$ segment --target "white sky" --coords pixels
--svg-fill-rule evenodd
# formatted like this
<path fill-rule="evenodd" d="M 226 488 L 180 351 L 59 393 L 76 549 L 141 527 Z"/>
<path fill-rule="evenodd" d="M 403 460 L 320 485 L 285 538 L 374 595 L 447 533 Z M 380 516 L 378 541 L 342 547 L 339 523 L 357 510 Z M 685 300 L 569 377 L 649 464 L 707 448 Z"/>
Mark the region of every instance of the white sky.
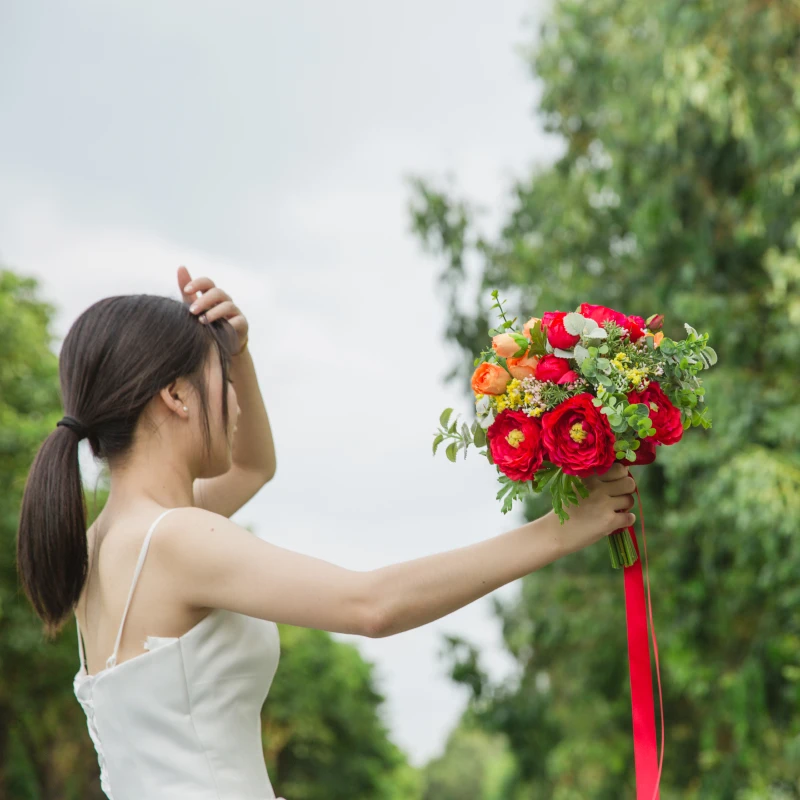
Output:
<path fill-rule="evenodd" d="M 229 292 L 250 320 L 250 345 L 272 426 L 279 465 L 275 479 L 233 518 L 272 542 L 355 569 L 371 569 L 476 542 L 522 524 L 520 513 L 501 515 L 494 470 L 473 451 L 455 465 L 430 450 L 439 414 L 447 406 L 473 414 L 461 388 L 443 383 L 455 353 L 443 344 L 444 304 L 435 282 L 442 265 L 424 254 L 409 230 L 407 175 L 454 176 L 463 195 L 492 208 L 487 226 L 502 212 L 513 176 L 558 154 L 560 145 L 542 133 L 533 114 L 538 89 L 514 46 L 533 41 L 543 0 L 410 0 L 392 5 L 361 0 L 273 2 L 170 0 L 38 2 L 5 0 L 0 10 L 0 263 L 41 279 L 44 298 L 57 305 L 56 350 L 76 316 L 96 299 L 113 294 L 144 292 L 176 296 L 176 267 L 185 263 L 194 277 L 207 275 Z M 502 653 L 500 628 L 485 598 L 433 623 L 383 640 L 333 634 L 352 643 L 375 665 L 378 688 L 386 695 L 385 719 L 395 740 L 417 765 L 440 753 L 467 695 L 450 681 L 438 656 L 444 633 L 461 634 L 481 645 L 492 675 L 507 675 L 512 663 Z M 376 333 L 392 326 L 395 339 L 382 355 L 376 352 Z M 311 358 L 298 354 L 298 332 L 316 338 Z M 351 391 L 368 387 L 372 405 L 352 408 Z M 495 594 L 510 598 L 519 588 L 512 583 Z"/>

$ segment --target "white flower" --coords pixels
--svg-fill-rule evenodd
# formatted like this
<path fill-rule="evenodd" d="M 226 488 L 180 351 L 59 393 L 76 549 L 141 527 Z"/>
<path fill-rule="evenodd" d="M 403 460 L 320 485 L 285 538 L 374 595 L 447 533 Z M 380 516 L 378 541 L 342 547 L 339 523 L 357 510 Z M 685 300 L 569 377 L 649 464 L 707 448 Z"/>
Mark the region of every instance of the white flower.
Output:
<path fill-rule="evenodd" d="M 482 419 L 481 419 L 479 424 L 485 431 L 489 428 L 494 421 L 495 417 L 494 409 L 490 409 L 489 413 Z"/>
<path fill-rule="evenodd" d="M 476 401 L 476 413 L 478 416 L 482 416 L 489 410 L 490 406 L 490 399 L 488 395 L 484 394 L 480 399 Z"/>

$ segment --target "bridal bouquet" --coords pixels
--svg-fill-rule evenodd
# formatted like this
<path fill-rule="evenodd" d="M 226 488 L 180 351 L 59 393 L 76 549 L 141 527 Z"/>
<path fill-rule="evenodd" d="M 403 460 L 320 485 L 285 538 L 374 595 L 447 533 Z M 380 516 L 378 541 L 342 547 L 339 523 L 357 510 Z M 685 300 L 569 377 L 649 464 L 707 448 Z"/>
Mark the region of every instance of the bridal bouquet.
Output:
<path fill-rule="evenodd" d="M 499 328 L 490 330 L 491 345 L 475 359 L 471 385 L 476 401 L 476 420 L 459 428 L 457 415 L 451 423 L 452 408 L 443 411 L 433 445 L 433 453 L 447 439 L 446 456 L 453 462 L 459 450 L 474 445 L 498 471 L 503 514 L 510 510 L 515 499 L 549 488 L 561 524 L 569 518 L 564 507 L 589 494 L 580 478 L 603 473 L 618 459 L 628 466 L 653 463 L 659 446 L 676 444 L 690 426 L 712 427 L 698 373 L 716 363 L 718 355 L 707 345 L 708 337 L 686 324 L 687 337 L 677 341 L 663 335 L 663 316 L 658 313 L 646 319 L 585 302 L 574 312 L 553 311 L 528 320 L 518 332 L 515 319 L 507 320 L 496 290 L 491 293 L 503 321 Z M 614 568 L 632 565 L 638 556 L 628 531 L 622 528 L 607 538 Z"/>

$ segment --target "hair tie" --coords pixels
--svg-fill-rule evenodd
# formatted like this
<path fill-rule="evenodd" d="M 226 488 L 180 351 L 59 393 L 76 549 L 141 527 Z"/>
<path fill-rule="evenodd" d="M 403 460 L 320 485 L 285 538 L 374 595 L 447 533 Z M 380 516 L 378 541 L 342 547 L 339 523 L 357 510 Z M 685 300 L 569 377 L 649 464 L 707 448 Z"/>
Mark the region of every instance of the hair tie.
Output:
<path fill-rule="evenodd" d="M 89 428 L 72 416 L 66 415 L 56 423 L 56 427 L 63 426 L 68 428 L 77 434 L 79 440 L 88 437 L 89 433 Z"/>

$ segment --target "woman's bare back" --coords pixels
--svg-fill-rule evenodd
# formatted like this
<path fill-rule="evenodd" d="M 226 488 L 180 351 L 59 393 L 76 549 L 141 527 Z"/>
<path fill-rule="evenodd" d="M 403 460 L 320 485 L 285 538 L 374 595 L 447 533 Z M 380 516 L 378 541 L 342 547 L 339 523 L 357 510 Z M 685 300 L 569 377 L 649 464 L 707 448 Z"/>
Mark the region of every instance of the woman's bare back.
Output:
<path fill-rule="evenodd" d="M 135 570 L 146 534 L 156 517 L 166 509 L 156 506 L 150 506 L 114 517 L 103 512 L 87 532 L 89 561 L 87 581 L 75 610 L 83 636 L 88 674 L 93 675 L 104 669 L 113 649 Z M 128 611 L 117 656 L 118 664 L 147 652 L 143 644 L 148 636 L 165 637 L 180 637 L 211 612 L 209 608 L 191 607 L 179 599 L 171 589 L 174 583 L 161 558 L 158 530 L 169 521 L 165 519 L 157 527 L 152 537 Z"/>

